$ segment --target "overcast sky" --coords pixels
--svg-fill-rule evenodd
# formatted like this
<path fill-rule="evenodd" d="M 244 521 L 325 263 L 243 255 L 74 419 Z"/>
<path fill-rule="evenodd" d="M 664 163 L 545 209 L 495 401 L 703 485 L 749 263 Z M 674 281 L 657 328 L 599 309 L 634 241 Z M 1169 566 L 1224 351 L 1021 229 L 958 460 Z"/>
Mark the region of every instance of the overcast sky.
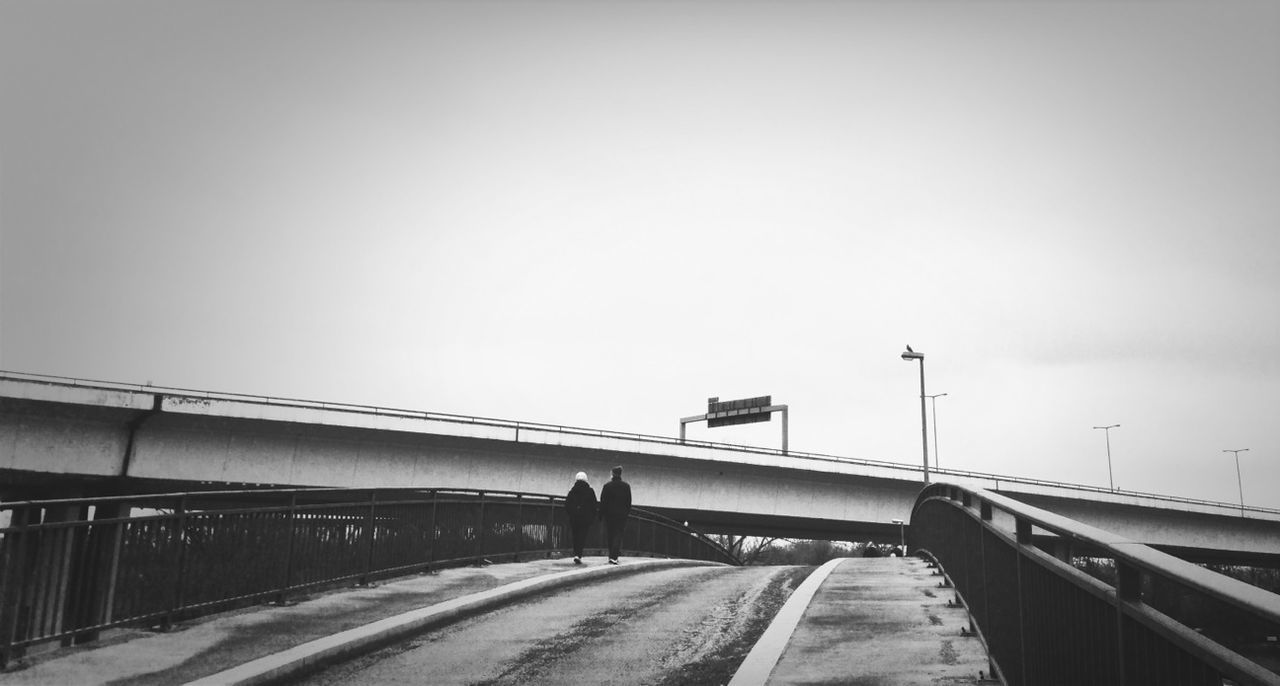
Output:
<path fill-rule="evenodd" d="M 48 2 L 4 0 L 0 10 L 0 370 L 406 408 L 673 436 L 682 417 L 706 412 L 706 399 L 768 395 L 789 406 L 792 450 L 920 464 L 919 367 L 899 359 L 906 343 L 924 354 L 929 394 L 948 393 L 936 401 L 941 466 L 1107 486 L 1105 424 L 1110 424 L 1116 487 L 1236 502 L 1239 494 L 1230 449 L 1240 448 L 1245 502 L 1280 507 L 1280 3 L 1268 1 L 987 2 Z M 780 423 L 691 429 L 690 438 L 779 447 Z"/>

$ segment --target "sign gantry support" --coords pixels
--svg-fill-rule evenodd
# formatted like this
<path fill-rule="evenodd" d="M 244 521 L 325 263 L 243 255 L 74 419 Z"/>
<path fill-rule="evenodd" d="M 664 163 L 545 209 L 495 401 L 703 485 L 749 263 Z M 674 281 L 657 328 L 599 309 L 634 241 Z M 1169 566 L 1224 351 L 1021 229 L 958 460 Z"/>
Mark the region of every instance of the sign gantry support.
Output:
<path fill-rule="evenodd" d="M 686 442 L 686 429 L 688 423 L 706 421 L 709 428 L 729 425 L 770 421 L 773 412 L 780 412 L 782 417 L 782 453 L 788 453 L 788 405 L 772 405 L 771 396 L 758 397 L 721 402 L 718 397 L 708 398 L 708 410 L 706 414 L 680 418 L 680 443 Z"/>

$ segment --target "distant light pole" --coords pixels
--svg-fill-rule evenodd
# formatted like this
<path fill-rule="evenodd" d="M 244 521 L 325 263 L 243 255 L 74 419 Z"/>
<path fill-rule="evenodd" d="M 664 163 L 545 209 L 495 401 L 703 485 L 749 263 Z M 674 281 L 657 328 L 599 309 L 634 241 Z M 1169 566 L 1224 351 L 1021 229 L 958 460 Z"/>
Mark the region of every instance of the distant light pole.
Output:
<path fill-rule="evenodd" d="M 924 355 L 913 351 L 908 344 L 907 349 L 900 357 L 905 361 L 919 360 L 920 366 L 920 395 L 922 426 L 923 466 L 924 470 L 923 474 L 924 482 L 929 484 L 928 439 L 927 441 L 928 426 L 926 409 L 925 380 L 923 367 Z"/>
<path fill-rule="evenodd" d="M 1094 426 L 1093 429 L 1103 429 L 1106 434 L 1107 453 L 1110 488 L 1114 493 L 1114 483 L 1112 473 L 1112 464 L 1110 447 L 1109 442 L 1109 430 L 1113 428 L 1119 428 L 1119 423 L 1114 425 L 1104 426 Z"/>
<path fill-rule="evenodd" d="M 934 448 L 934 461 L 935 471 L 940 470 L 940 452 L 938 447 L 936 409 L 936 398 L 947 396 L 947 393 L 925 396 L 930 399 L 933 418 Z"/>
<path fill-rule="evenodd" d="M 1241 515 L 1244 516 L 1244 505 L 1242 487 L 1242 479 L 1241 481 L 1238 453 L 1248 451 L 1249 448 L 1232 450 L 1230 449 L 1224 450 L 1221 452 L 1230 452 L 1234 454 L 1237 471 L 1239 493 L 1240 497 Z"/>
<path fill-rule="evenodd" d="M 906 557 L 905 534 L 904 529 L 905 523 L 903 519 L 894 518 L 891 522 L 899 525 L 900 529 L 900 549 L 903 556 Z"/>

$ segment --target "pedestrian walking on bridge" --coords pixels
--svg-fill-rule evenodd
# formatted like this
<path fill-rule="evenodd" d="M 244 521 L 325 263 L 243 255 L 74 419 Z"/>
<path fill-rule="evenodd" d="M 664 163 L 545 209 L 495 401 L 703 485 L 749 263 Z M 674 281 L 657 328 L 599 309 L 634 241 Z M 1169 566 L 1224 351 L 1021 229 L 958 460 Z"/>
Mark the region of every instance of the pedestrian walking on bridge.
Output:
<path fill-rule="evenodd" d="M 565 505 L 571 529 L 575 564 L 582 564 L 582 558 L 590 526 L 597 517 L 597 500 L 595 492 L 589 484 L 585 472 L 578 472 L 575 477 L 575 482 L 565 499 Z"/>
<path fill-rule="evenodd" d="M 631 508 L 632 500 L 630 485 L 622 479 L 622 466 L 615 466 L 612 470 L 612 479 L 601 487 L 599 506 L 600 518 L 604 520 L 609 550 L 609 564 L 618 564 L 626 522 Z"/>

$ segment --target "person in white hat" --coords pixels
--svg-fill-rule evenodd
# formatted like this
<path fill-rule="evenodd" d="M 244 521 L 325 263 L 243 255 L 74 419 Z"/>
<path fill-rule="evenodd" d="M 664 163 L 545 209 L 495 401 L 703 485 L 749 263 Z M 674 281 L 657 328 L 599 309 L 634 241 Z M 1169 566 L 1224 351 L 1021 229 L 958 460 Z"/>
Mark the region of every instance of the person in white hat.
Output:
<path fill-rule="evenodd" d="M 597 516 L 597 500 L 595 492 L 589 484 L 585 472 L 578 472 L 575 477 L 575 481 L 565 499 L 565 508 L 568 514 L 572 535 L 575 564 L 582 564 L 582 558 L 590 526 Z"/>

